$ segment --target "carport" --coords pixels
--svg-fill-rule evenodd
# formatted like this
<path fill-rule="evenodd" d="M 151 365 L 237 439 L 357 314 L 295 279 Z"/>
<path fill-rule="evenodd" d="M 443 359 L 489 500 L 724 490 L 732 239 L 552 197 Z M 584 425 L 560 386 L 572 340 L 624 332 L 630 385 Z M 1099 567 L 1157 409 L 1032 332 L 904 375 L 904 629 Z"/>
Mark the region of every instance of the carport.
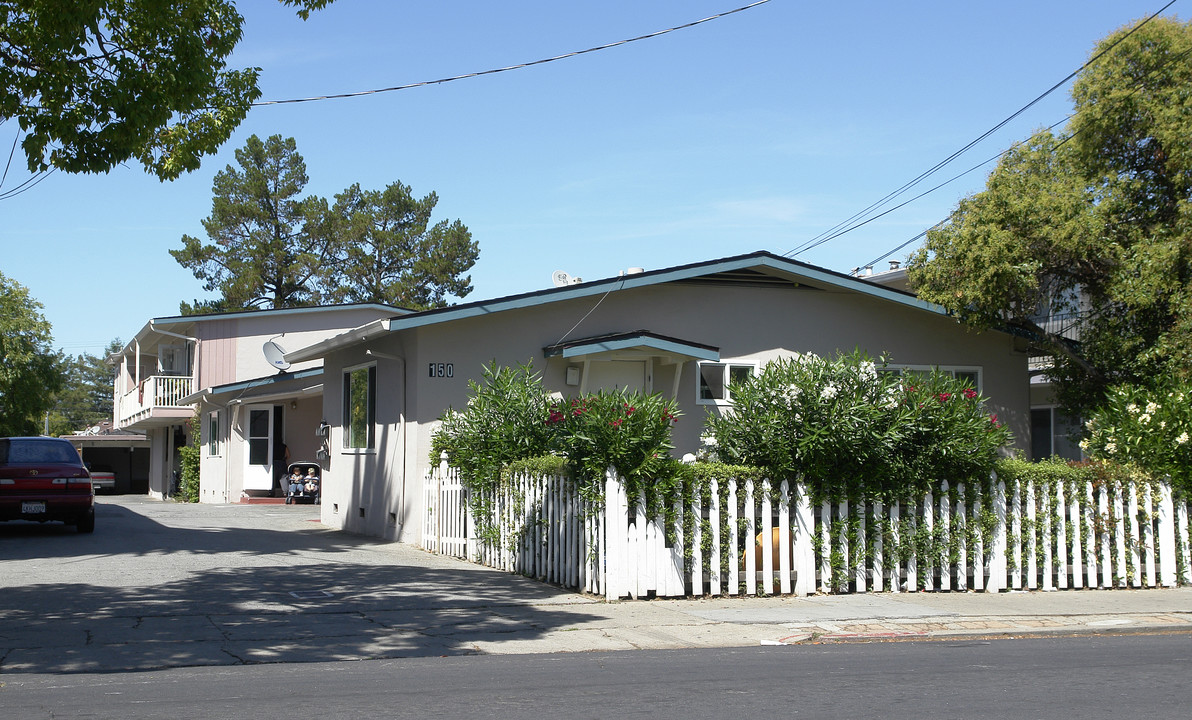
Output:
<path fill-rule="evenodd" d="M 119 430 L 103 430 L 96 433 L 64 436 L 78 450 L 84 462 L 90 469 L 109 468 L 115 473 L 115 494 L 147 494 L 150 462 L 150 443 L 147 435 Z"/>

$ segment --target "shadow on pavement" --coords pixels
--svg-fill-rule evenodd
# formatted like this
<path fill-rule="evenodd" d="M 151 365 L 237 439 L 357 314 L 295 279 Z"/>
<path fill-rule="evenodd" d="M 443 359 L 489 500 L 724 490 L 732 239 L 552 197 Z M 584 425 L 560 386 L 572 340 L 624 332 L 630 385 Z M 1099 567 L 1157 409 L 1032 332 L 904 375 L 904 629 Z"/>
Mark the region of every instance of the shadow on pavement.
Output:
<path fill-rule="evenodd" d="M 476 642 L 528 641 L 593 618 L 582 610 L 585 598 L 522 577 L 433 556 L 416 549 L 320 528 L 272 529 L 265 527 L 179 527 L 167 525 L 121 505 L 102 505 L 95 535 L 81 535 L 62 525 L 0 524 L 0 554 L 6 570 L 0 574 L 0 673 L 110 672 L 187 666 L 453 655 L 476 653 Z"/>

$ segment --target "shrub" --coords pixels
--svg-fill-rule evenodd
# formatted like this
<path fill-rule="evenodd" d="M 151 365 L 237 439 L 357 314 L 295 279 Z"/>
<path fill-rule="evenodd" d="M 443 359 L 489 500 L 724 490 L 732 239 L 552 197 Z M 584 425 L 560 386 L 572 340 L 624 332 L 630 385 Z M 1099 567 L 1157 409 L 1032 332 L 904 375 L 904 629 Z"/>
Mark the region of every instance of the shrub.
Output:
<path fill-rule="evenodd" d="M 937 370 L 905 380 L 885 370 L 885 359 L 875 362 L 859 351 L 829 359 L 807 354 L 771 361 L 752 377 L 733 387 L 734 407 L 722 416 L 708 418 L 709 436 L 706 441 L 715 448 L 714 460 L 758 466 L 773 477 L 804 479 L 816 500 L 866 497 L 887 500 L 909 497 L 925 490 L 933 481 L 986 482 L 1001 449 L 1011 440 L 1007 429 L 984 411 L 985 400 L 970 386 Z"/>
<path fill-rule="evenodd" d="M 671 427 L 679 418 L 673 400 L 637 392 L 602 392 L 571 400 L 544 393 L 540 375 L 528 364 L 514 368 L 491 366 L 484 368 L 483 382 L 470 382 L 470 398 L 464 411 L 448 410 L 440 419 L 440 425 L 432 437 L 432 463 L 437 463 L 441 452 L 446 451 L 452 464 L 460 469 L 467 486 L 480 491 L 496 485 L 503 469 L 549 453 L 566 458 L 568 471 L 578 480 L 586 497 L 599 497 L 606 468 L 613 467 L 626 480 L 629 493 L 637 493 L 642 483 L 660 481 L 673 474 L 669 456 Z"/>
<path fill-rule="evenodd" d="M 1156 477 L 1169 476 L 1173 486 L 1185 493 L 1192 493 L 1192 406 L 1192 385 L 1167 379 L 1148 387 L 1124 385 L 1111 388 L 1103 405 L 1094 412 L 1086 424 L 1087 435 L 1080 446 L 1095 457 L 1122 463 L 1133 463 Z"/>

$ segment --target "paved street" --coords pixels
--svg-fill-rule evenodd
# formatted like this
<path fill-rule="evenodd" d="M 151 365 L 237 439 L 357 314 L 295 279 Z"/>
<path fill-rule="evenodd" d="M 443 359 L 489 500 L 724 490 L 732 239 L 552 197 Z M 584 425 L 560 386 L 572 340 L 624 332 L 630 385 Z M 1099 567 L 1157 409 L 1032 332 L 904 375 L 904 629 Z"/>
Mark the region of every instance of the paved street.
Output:
<path fill-rule="evenodd" d="M 856 640 L 1060 633 L 1192 631 L 1192 589 L 985 594 L 914 594 L 606 603 L 505 573 L 430 555 L 416 548 L 329 531 L 317 523 L 317 507 L 273 505 L 180 505 L 131 496 L 100 497 L 96 533 L 82 536 L 61 525 L 0 524 L 0 673 L 114 672 L 197 666 L 438 656 L 754 646 Z"/>

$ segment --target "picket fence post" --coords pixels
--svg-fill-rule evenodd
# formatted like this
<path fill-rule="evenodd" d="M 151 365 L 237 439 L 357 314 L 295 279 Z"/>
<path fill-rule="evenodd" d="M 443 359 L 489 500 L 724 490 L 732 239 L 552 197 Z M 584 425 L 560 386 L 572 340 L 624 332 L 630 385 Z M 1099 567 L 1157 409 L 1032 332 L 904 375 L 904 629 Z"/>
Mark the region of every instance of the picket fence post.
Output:
<path fill-rule="evenodd" d="M 808 488 L 803 483 L 796 483 L 795 491 L 797 495 L 796 518 L 795 558 L 794 563 L 796 576 L 795 593 L 801 596 L 813 594 L 815 590 L 814 550 L 813 543 L 814 521 Z"/>

